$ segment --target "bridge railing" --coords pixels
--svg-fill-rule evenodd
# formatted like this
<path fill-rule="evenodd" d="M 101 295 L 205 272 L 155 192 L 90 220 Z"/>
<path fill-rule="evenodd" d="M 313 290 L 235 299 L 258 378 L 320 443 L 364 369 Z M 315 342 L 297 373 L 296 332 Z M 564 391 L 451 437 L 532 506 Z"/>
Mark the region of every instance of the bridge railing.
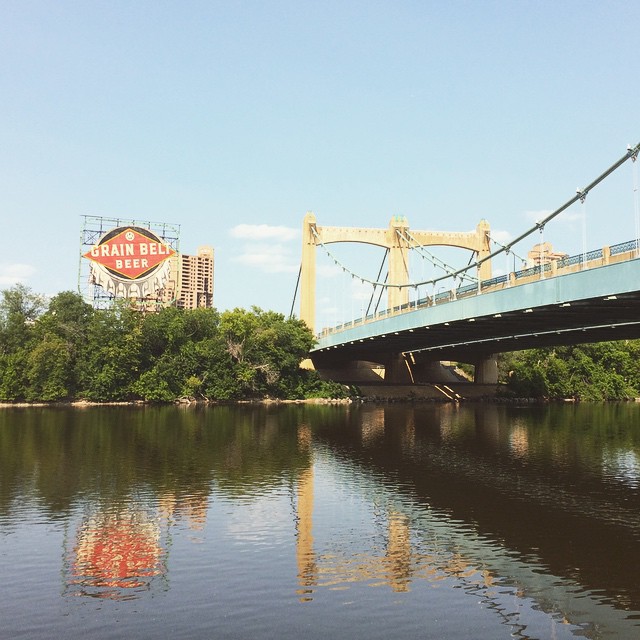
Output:
<path fill-rule="evenodd" d="M 482 281 L 480 284 L 482 290 L 492 287 L 496 285 L 501 284 L 508 282 L 509 276 L 505 274 L 505 275 L 498 276 L 487 280 Z"/>
<path fill-rule="evenodd" d="M 639 243 L 637 239 L 618 244 L 610 247 L 610 256 L 618 255 L 622 253 L 630 252 L 635 251 L 637 252 L 639 248 Z"/>
<path fill-rule="evenodd" d="M 339 332 L 365 323 L 375 321 L 385 317 L 451 302 L 463 298 L 470 297 L 543 278 L 552 277 L 591 267 L 603 266 L 608 263 L 610 257 L 616 257 L 616 262 L 640 257 L 640 241 L 636 239 L 583 253 L 558 259 L 541 265 L 537 265 L 482 281 L 440 292 L 390 309 L 386 309 L 342 324 L 332 328 L 324 328 L 320 335 L 326 335 Z"/>
<path fill-rule="evenodd" d="M 540 276 L 540 274 L 545 273 L 551 270 L 551 265 L 547 263 L 543 265 L 537 265 L 521 270 L 514 272 L 514 276 L 515 280 L 527 278 L 531 278 L 533 276 Z"/>

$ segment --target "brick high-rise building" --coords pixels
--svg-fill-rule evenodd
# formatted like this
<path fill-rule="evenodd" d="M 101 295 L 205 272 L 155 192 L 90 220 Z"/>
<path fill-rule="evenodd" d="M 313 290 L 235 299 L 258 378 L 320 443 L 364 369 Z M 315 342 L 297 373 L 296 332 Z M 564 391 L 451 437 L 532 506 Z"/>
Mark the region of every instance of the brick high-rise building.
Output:
<path fill-rule="evenodd" d="M 193 309 L 201 307 L 208 308 L 213 307 L 214 249 L 209 246 L 198 247 L 197 255 L 193 256 L 181 254 L 171 259 L 171 274 L 162 293 L 162 302 L 164 305 L 174 303 L 178 308 Z"/>

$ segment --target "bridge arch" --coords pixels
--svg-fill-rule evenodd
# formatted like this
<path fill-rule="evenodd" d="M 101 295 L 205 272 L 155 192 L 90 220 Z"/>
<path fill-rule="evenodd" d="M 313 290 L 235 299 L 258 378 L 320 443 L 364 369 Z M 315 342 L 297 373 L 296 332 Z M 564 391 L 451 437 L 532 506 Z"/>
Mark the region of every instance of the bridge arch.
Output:
<path fill-rule="evenodd" d="M 490 242 L 490 226 L 486 220 L 481 220 L 473 232 L 414 231 L 410 229 L 406 218 L 402 216 L 393 216 L 387 229 L 325 226 L 319 226 L 313 213 L 308 211 L 303 220 L 301 269 L 300 280 L 300 317 L 315 333 L 316 291 L 316 250 L 318 244 L 322 245 L 341 242 L 352 242 L 375 245 L 389 250 L 388 307 L 392 308 L 408 303 L 410 282 L 408 263 L 408 251 L 415 246 L 449 246 L 473 251 L 477 261 L 482 261 L 478 268 L 478 278 L 482 280 L 491 279 Z"/>

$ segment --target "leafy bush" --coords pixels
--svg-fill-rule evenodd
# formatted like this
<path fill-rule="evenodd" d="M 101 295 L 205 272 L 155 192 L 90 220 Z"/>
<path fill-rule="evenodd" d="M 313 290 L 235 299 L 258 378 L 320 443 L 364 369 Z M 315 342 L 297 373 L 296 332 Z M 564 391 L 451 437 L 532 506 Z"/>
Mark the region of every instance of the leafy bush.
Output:
<path fill-rule="evenodd" d="M 611 400 L 621 400 L 640 396 L 640 341 L 636 340 L 539 349 L 503 354 L 499 357 L 499 369 L 502 381 L 507 383 L 509 391 L 519 397 L 571 398 L 594 401 Z"/>
<path fill-rule="evenodd" d="M 123 300 L 108 310 L 96 311 L 74 292 L 64 292 L 53 298 L 47 307 L 42 298 L 21 285 L 3 292 L 0 301 L 0 400 L 52 401 L 79 398 L 100 401 L 140 399 L 153 402 L 170 402 L 185 396 L 200 399 L 226 401 L 253 398 L 298 398 L 345 394 L 341 386 L 321 381 L 315 373 L 302 370 L 298 366 L 314 344 L 313 335 L 303 322 L 270 311 L 237 309 L 220 313 L 212 309 L 184 310 L 169 307 L 155 314 L 142 314 L 132 310 Z"/>

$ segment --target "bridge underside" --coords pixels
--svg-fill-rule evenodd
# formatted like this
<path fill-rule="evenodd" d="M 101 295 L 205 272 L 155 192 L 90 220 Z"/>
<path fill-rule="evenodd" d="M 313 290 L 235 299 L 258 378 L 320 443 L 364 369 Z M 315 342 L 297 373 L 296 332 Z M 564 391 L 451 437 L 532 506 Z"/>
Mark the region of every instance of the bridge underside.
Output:
<path fill-rule="evenodd" d="M 640 268 L 640 259 L 538 281 L 444 304 L 408 312 L 362 324 L 340 332 L 322 336 L 311 356 L 316 367 L 334 369 L 355 361 L 373 361 L 383 364 L 397 381 L 405 381 L 407 368 L 416 376 L 423 369 L 426 373 L 433 362 L 447 360 L 470 363 L 485 369 L 484 382 L 490 382 L 492 354 L 541 347 L 640 338 Z"/>

